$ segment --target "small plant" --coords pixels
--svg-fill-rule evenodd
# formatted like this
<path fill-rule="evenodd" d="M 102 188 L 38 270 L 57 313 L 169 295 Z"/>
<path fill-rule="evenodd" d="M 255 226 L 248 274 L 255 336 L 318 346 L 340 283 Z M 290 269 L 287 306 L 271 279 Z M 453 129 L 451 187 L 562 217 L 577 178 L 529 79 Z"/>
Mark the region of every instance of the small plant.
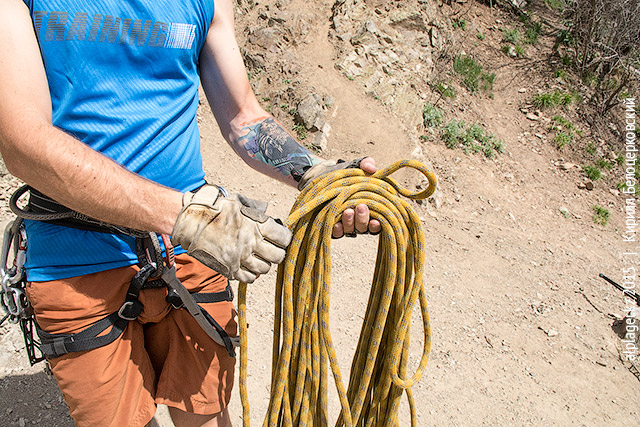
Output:
<path fill-rule="evenodd" d="M 474 124 L 466 125 L 464 121 L 459 121 L 454 119 L 446 123 L 442 129 L 442 137 L 447 147 L 453 149 L 459 147 L 465 152 L 465 154 L 482 152 L 486 157 L 490 159 L 494 157 L 496 152 L 501 153 L 505 151 L 503 142 L 494 135 L 486 132 L 480 125 Z"/>
<path fill-rule="evenodd" d="M 270 101 L 270 97 L 266 96 L 264 97 L 262 97 L 262 101 L 264 102 L 268 102 Z"/>
<path fill-rule="evenodd" d="M 295 124 L 292 129 L 296 134 L 299 140 L 305 140 L 307 137 L 307 131 L 304 125 L 300 124 Z"/>
<path fill-rule="evenodd" d="M 560 212 L 563 216 L 563 217 L 568 219 L 570 216 L 569 212 L 566 208 L 562 208 L 561 207 Z"/>
<path fill-rule="evenodd" d="M 283 82 L 285 84 L 290 84 L 291 82 L 291 80 L 289 79 L 284 79 Z"/>
<path fill-rule="evenodd" d="M 554 10 L 561 11 L 565 9 L 567 5 L 566 0 L 544 0 L 544 4 L 548 7 Z"/>
<path fill-rule="evenodd" d="M 567 129 L 571 130 L 575 129 L 573 123 L 563 117 L 559 115 L 555 115 L 552 119 L 553 124 L 552 127 L 553 130 L 558 129 L 557 126 L 561 126 Z"/>
<path fill-rule="evenodd" d="M 602 170 L 611 170 L 613 167 L 612 163 L 607 160 L 603 158 L 597 161 L 596 166 Z"/>
<path fill-rule="evenodd" d="M 456 89 L 452 85 L 444 83 L 445 82 L 439 82 L 436 86 L 436 91 L 438 91 L 442 96 L 446 98 L 455 99 L 457 95 L 457 93 Z"/>
<path fill-rule="evenodd" d="M 476 36 L 480 41 L 484 41 L 486 37 L 482 32 L 478 32 L 476 35 Z"/>
<path fill-rule="evenodd" d="M 560 106 L 567 106 L 575 102 L 580 102 L 580 98 L 578 95 L 566 92 L 556 90 L 549 93 L 543 93 L 536 95 L 533 101 L 534 107 L 543 109 L 555 107 Z"/>
<path fill-rule="evenodd" d="M 587 177 L 593 181 L 595 181 L 601 178 L 602 177 L 602 173 L 599 168 L 595 167 L 597 166 L 588 165 L 583 167 L 583 170 L 587 176 Z"/>
<path fill-rule="evenodd" d="M 519 43 L 518 42 L 515 46 L 515 50 L 517 58 L 518 57 L 524 57 L 526 53 L 526 50 L 524 46 Z"/>
<path fill-rule="evenodd" d="M 513 28 L 511 29 L 507 29 L 502 31 L 503 37 L 503 41 L 509 43 L 514 44 L 514 45 L 520 41 L 521 35 L 519 30 L 517 29 Z"/>
<path fill-rule="evenodd" d="M 585 148 L 585 150 L 588 154 L 592 154 L 592 155 L 596 153 L 596 146 L 592 143 L 594 142 L 589 142 Z"/>
<path fill-rule="evenodd" d="M 428 128 L 432 128 L 437 127 L 441 125 L 443 120 L 443 114 L 442 110 L 441 110 L 429 103 L 427 103 L 423 108 L 423 120 L 424 126 Z"/>
<path fill-rule="evenodd" d="M 453 68 L 455 72 L 463 76 L 463 84 L 472 92 L 477 91 L 482 84 L 482 89 L 489 90 L 493 88 L 495 77 L 495 73 L 486 73 L 483 68 L 473 57 L 465 55 L 459 55 L 454 58 Z"/>
<path fill-rule="evenodd" d="M 464 121 L 459 121 L 454 119 L 446 123 L 442 131 L 442 137 L 445 143 L 446 147 L 451 149 L 456 148 L 459 143 L 463 138 L 465 125 Z"/>
<path fill-rule="evenodd" d="M 576 136 L 582 136 L 582 132 L 576 129 L 573 123 L 565 118 L 559 115 L 555 115 L 552 119 L 552 123 L 549 130 L 556 132 L 553 140 L 555 143 L 557 148 L 560 149 L 567 145 L 571 145 Z"/>
<path fill-rule="evenodd" d="M 594 205 L 593 208 L 594 213 L 593 220 L 595 223 L 604 226 L 607 224 L 610 217 L 610 213 L 609 210 L 598 205 Z"/>
<path fill-rule="evenodd" d="M 464 31 L 466 30 L 466 27 L 467 23 L 465 19 L 461 18 L 455 18 L 457 19 L 453 19 L 452 25 L 454 29 L 458 28 Z"/>
<path fill-rule="evenodd" d="M 539 22 L 533 22 L 527 29 L 525 33 L 525 38 L 524 42 L 527 44 L 533 44 L 537 43 L 539 37 L 542 31 L 542 24 Z"/>
<path fill-rule="evenodd" d="M 312 152 L 317 155 L 320 155 L 322 151 L 319 147 L 313 144 L 308 143 L 303 145 Z"/>
<path fill-rule="evenodd" d="M 571 144 L 573 140 L 573 134 L 567 132 L 561 131 L 560 131 L 554 136 L 553 141 L 555 142 L 556 146 L 558 149 L 562 149 L 565 145 L 571 145 Z"/>
<path fill-rule="evenodd" d="M 567 78 L 567 72 L 561 69 L 556 69 L 553 74 L 555 78 L 561 78 L 559 79 L 566 80 Z"/>
<path fill-rule="evenodd" d="M 630 193 L 629 187 L 627 186 L 626 182 L 619 182 L 616 184 L 616 188 L 621 192 L 628 194 Z M 636 186 L 634 188 L 635 192 L 635 196 L 640 194 L 640 187 Z"/>
<path fill-rule="evenodd" d="M 616 164 L 619 166 L 623 165 L 624 161 L 624 156 L 620 155 L 615 159 Z"/>

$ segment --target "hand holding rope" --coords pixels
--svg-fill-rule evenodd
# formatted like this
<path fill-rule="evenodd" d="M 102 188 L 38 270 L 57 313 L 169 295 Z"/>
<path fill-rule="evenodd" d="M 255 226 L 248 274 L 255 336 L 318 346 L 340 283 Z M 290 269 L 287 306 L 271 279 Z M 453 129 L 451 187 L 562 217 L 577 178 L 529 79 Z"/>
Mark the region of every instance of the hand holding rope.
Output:
<path fill-rule="evenodd" d="M 403 196 L 410 199 L 424 199 L 434 193 L 437 181 L 434 175 L 420 162 L 406 159 L 368 176 L 360 169 L 343 169 L 318 178 L 301 192 L 288 217 L 287 226 L 293 231 L 293 239 L 284 262 L 278 269 L 274 327 L 271 396 L 264 426 L 328 426 L 327 393 L 329 366 L 333 375 L 342 409 L 336 425 L 345 426 L 397 426 L 401 395 L 406 392 L 409 401 L 412 425 L 416 426 L 416 410 L 411 387 L 419 380 L 427 364 L 430 348 L 430 331 L 426 297 L 423 286 L 425 241 L 420 219 Z M 350 374 L 349 385 L 345 388 L 329 328 L 329 300 L 331 280 L 331 233 L 342 212 L 361 203 L 368 205 L 372 217 L 382 225 L 371 292 Z M 244 426 L 249 426 L 249 411 L 246 382 L 247 366 L 246 283 L 241 283 L 239 288 L 240 364 L 240 392 L 242 401 Z M 411 313 L 419 298 L 424 332 L 422 356 L 413 375 L 407 375 L 409 352 Z M 400 186 L 390 175 L 402 168 L 415 168 L 428 179 L 429 185 L 425 190 L 414 193 Z"/>

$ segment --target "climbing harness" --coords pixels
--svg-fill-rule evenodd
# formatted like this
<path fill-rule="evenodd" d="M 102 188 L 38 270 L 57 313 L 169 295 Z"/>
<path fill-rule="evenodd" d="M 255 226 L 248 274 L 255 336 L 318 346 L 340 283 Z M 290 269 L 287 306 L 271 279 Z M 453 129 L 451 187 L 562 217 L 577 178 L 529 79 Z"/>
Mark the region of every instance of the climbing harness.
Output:
<path fill-rule="evenodd" d="M 26 257 L 26 249 L 27 239 L 22 220 L 18 218 L 8 223 L 4 231 L 0 268 L 0 278 L 1 282 L 0 295 L 0 304 L 5 314 L 0 321 L 0 325 L 6 320 L 18 324 L 23 334 L 28 357 L 31 366 L 45 359 L 39 342 L 34 336 L 34 321 L 32 308 L 27 300 L 25 293 L 25 279 L 24 264 Z"/>
<path fill-rule="evenodd" d="M 286 222 L 294 235 L 285 260 L 278 270 L 276 290 L 271 391 L 269 406 L 264 422 L 264 426 L 326 426 L 329 422 L 327 389 L 329 365 L 337 388 L 341 410 L 336 426 L 398 426 L 399 404 L 404 391 L 408 396 L 412 427 L 417 425 L 415 404 L 411 388 L 419 379 L 426 366 L 431 345 L 429 317 L 423 284 L 425 240 L 420 219 L 403 196 L 410 199 L 424 199 L 434 193 L 437 184 L 436 177 L 420 162 L 409 160 L 398 162 L 368 177 L 360 169 L 344 169 L 316 179 L 301 192 Z M 369 207 L 371 217 L 379 221 L 382 225 L 372 286 L 361 332 L 352 364 L 348 386 L 345 390 L 329 328 L 329 300 L 331 281 L 331 234 L 343 211 L 362 203 Z M 248 427 L 250 418 L 247 391 L 247 361 L 246 284 L 240 283 L 238 309 L 241 342 L 240 357 L 240 388 L 244 425 Z M 419 298 L 424 331 L 422 356 L 414 375 L 407 375 L 410 336 L 409 332 L 413 307 Z M 415 193 L 401 187 L 390 175 L 403 167 L 417 169 L 430 183 L 425 190 Z"/>
<path fill-rule="evenodd" d="M 10 201 L 11 210 L 19 217 L 6 229 L 2 255 L 2 306 L 11 322 L 20 322 L 31 364 L 35 364 L 46 357 L 53 358 L 69 353 L 94 349 L 111 343 L 121 336 L 129 322 L 135 320 L 143 312 L 143 305 L 138 299 L 141 289 L 168 287 L 166 300 L 176 309 L 186 309 L 209 336 L 217 343 L 225 347 L 230 357 L 235 357 L 235 347 L 239 346 L 239 338 L 230 336 L 200 304 L 234 300 L 233 292 L 229 283 L 224 291 L 215 293 L 190 293 L 177 278 L 173 247 L 168 236 L 145 232 L 116 226 L 92 219 L 69 209 L 25 185 L 16 191 Z M 38 220 L 91 231 L 124 234 L 135 237 L 136 252 L 140 269 L 131 280 L 125 300 L 119 310 L 99 320 L 83 330 L 74 334 L 50 334 L 39 328 L 33 315 L 33 311 L 24 293 L 26 278 L 23 267 L 26 254 L 26 234 L 24 230 L 23 219 Z M 18 207 L 17 200 L 28 191 L 31 192 L 26 210 Z M 14 247 L 14 267 L 8 268 L 9 252 Z M 32 336 L 34 329 L 39 337 L 39 341 Z M 164 247 L 164 258 L 160 238 Z"/>

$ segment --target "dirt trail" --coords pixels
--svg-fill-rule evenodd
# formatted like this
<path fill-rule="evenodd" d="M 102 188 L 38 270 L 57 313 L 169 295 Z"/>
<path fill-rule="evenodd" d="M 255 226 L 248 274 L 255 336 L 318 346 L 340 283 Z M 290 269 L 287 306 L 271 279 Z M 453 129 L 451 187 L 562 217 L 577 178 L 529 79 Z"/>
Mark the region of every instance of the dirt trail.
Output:
<path fill-rule="evenodd" d="M 601 186 L 590 193 L 575 186 L 582 179 L 578 170 L 563 171 L 555 165 L 565 155 L 533 134 L 538 132 L 518 109 L 537 89 L 527 78 L 494 89 L 494 99 L 459 96 L 457 103 L 462 105 L 505 142 L 507 152 L 492 161 L 445 148 L 440 141 L 420 142 L 414 129 L 335 68 L 336 52 L 329 36 L 332 1 L 305 2 L 292 0 L 282 7 L 287 11 L 311 14 L 314 18 L 308 39 L 291 49 L 298 67 L 296 91 L 301 98 L 308 92 L 332 96 L 336 101 L 326 114 L 332 127 L 324 157 L 348 159 L 372 154 L 380 167 L 416 154 L 417 146 L 439 175 L 442 204 L 438 209 L 414 204 L 423 221 L 428 243 L 426 285 L 432 322 L 433 352 L 426 373 L 414 389 L 418 410 L 418 425 L 637 425 L 640 382 L 618 358 L 619 339 L 612 330 L 612 315 L 622 316 L 624 307 L 621 295 L 597 276 L 600 271 L 617 279 L 621 270 L 622 199 Z M 0 411 L 7 425 L 29 424 L 71 426 L 53 383 L 39 368 L 26 368 L 18 329 L 3 326 L 0 330 Z M 344 377 L 348 377 L 349 360 L 353 353 L 366 302 L 377 242 L 376 237 L 368 236 L 333 243 L 332 333 L 340 352 Z M 205 102 L 199 112 L 206 169 L 210 181 L 270 202 L 270 214 L 285 217 L 297 194 L 247 168 L 221 138 Z M 271 272 L 249 288 L 249 384 L 254 425 L 260 424 L 267 404 L 270 375 L 273 286 L 276 277 Z M 592 205 L 610 206 L 611 218 L 606 228 L 592 223 Z M 417 362 L 421 343 L 418 323 L 414 323 L 413 360 Z M 477 9 L 477 21 L 487 26 L 496 20 L 482 8 Z M 232 400 L 233 425 L 241 425 L 238 395 Z M 420 183 L 416 176 L 405 175 L 402 180 L 411 187 Z M 239 30 L 250 24 L 249 15 L 239 18 Z M 401 425 L 408 425 L 407 409 L 404 405 Z M 496 81 L 510 81 L 507 70 Z M 568 217 L 561 215 L 560 208 L 569 209 Z M 334 418 L 338 410 L 336 402 L 331 407 Z M 14 395 L 23 395 L 20 402 L 12 399 Z"/>

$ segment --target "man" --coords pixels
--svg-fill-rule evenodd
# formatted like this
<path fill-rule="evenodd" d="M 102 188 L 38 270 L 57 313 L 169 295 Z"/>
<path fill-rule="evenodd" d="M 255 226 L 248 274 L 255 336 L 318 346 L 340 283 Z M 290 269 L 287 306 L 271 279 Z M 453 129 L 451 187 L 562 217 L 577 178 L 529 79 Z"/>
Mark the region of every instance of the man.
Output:
<path fill-rule="evenodd" d="M 223 136 L 249 166 L 293 187 L 328 170 L 322 160 L 298 144 L 285 129 L 260 107 L 250 87 L 235 37 L 232 0 L 150 1 L 0 0 L 0 150 L 10 172 L 63 206 L 109 224 L 172 235 L 196 260 L 177 247 L 177 276 L 191 292 L 219 292 L 227 287 L 227 279 L 199 262 L 222 271 L 229 278 L 252 281 L 282 259 L 287 238 L 275 243 L 260 234 L 289 232 L 255 209 L 256 205 L 242 197 L 224 198 L 215 187 L 205 186 L 211 199 L 199 205 L 193 192 L 205 184 L 196 119 L 200 78 Z M 157 402 L 167 404 L 176 425 L 231 425 L 227 408 L 233 381 L 234 359 L 208 337 L 185 310 L 172 309 L 166 301 L 167 288 L 151 288 L 139 292 L 144 310 L 113 343 L 88 351 L 72 352 L 49 361 L 77 426 L 144 425 L 152 419 Z M 41 329 L 52 334 L 75 334 L 121 307 L 137 263 L 132 237 L 96 232 L 26 220 L 28 243 L 27 263 L 28 295 Z M 342 221 L 334 226 L 334 235 L 381 230 L 364 205 L 343 212 Z M 237 333 L 231 301 L 201 304 L 230 335 Z M 230 224 L 214 233 L 199 215 L 227 215 Z M 373 160 L 366 157 L 359 166 L 369 174 L 376 170 Z M 244 239 L 245 230 L 254 230 L 257 237 Z M 267 221 L 272 231 L 263 231 Z"/>

